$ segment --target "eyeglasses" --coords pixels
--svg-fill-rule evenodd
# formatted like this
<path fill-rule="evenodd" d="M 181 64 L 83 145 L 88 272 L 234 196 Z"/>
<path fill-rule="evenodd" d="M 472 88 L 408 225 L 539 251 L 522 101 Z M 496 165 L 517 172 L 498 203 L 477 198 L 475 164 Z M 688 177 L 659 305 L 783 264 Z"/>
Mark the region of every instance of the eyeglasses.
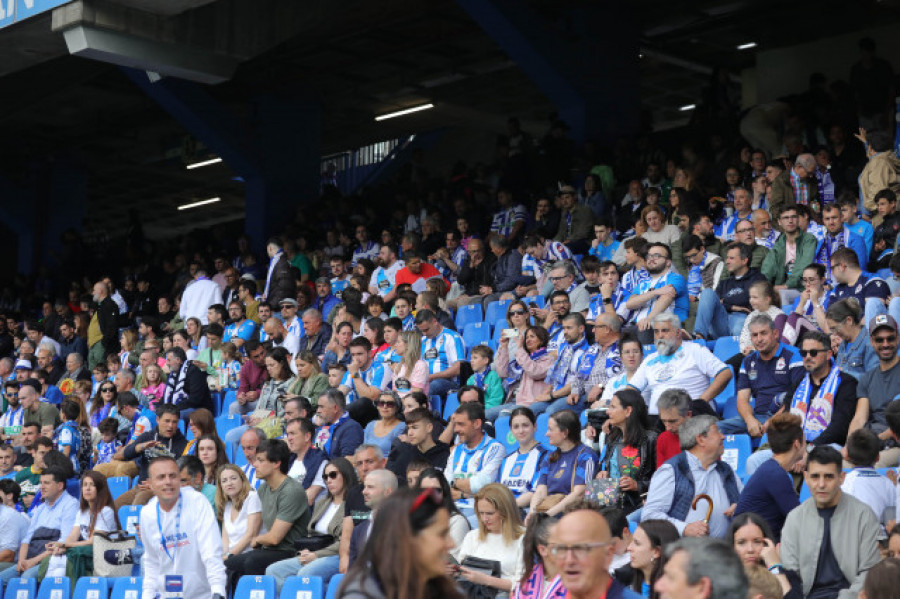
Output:
<path fill-rule="evenodd" d="M 818 277 L 803 277 L 805 278 L 801 278 L 801 282 L 806 283 L 816 283 L 819 281 Z"/>
<path fill-rule="evenodd" d="M 521 316 L 526 314 L 527 312 L 524 310 L 519 309 L 515 310 L 510 310 L 508 314 L 511 316 Z"/>
<path fill-rule="evenodd" d="M 661 259 L 668 259 L 668 256 L 664 254 L 654 253 L 648 253 L 646 258 Z"/>
<path fill-rule="evenodd" d="M 335 470 L 333 471 L 323 473 L 323 478 L 326 479 L 337 479 L 340 474 L 339 471 Z"/>
<path fill-rule="evenodd" d="M 375 401 L 374 404 L 377 407 L 391 407 L 396 405 L 395 402 L 391 401 Z"/>
<path fill-rule="evenodd" d="M 801 357 L 805 357 L 809 356 L 812 357 L 816 357 L 819 353 L 823 353 L 829 350 L 824 349 L 813 349 L 807 350 L 799 349 L 799 353 Z"/>
<path fill-rule="evenodd" d="M 113 387 L 108 387 L 104 388 L 101 388 L 100 391 L 102 393 L 111 393 L 115 391 L 115 388 Z"/>
<path fill-rule="evenodd" d="M 754 228 L 745 228 L 741 229 L 736 229 L 734 233 L 738 234 L 750 232 L 754 232 Z"/>
<path fill-rule="evenodd" d="M 16 398 L 18 397 L 18 393 L 7 393 L 6 396 L 8 398 Z"/>
<path fill-rule="evenodd" d="M 555 276 L 557 277 L 551 276 L 550 279 L 551 281 L 555 282 L 564 280 L 568 275 L 563 275 L 565 276 Z"/>
<path fill-rule="evenodd" d="M 598 542 L 596 543 L 591 543 L 568 545 L 556 544 L 552 544 L 548 547 L 551 554 L 556 558 L 565 557 L 571 551 L 576 560 L 584 560 L 591 551 L 604 547 L 609 546 L 610 542 Z"/>
<path fill-rule="evenodd" d="M 443 494 L 439 489 L 431 488 L 423 490 L 414 501 L 409 510 L 409 514 L 413 514 L 427 502 L 436 507 L 439 507 L 443 505 Z"/>
<path fill-rule="evenodd" d="M 886 337 L 872 337 L 872 341 L 877 344 L 894 343 L 897 339 L 897 335 L 891 335 Z"/>

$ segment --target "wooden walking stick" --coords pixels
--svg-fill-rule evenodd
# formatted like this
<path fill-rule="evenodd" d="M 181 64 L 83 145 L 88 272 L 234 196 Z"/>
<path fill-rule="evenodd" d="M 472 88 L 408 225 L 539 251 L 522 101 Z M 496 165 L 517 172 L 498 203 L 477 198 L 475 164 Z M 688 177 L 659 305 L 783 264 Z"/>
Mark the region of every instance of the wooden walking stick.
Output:
<path fill-rule="evenodd" d="M 705 494 L 698 494 L 694 499 L 692 503 L 692 509 L 697 509 L 698 502 L 705 499 L 708 505 L 706 515 L 704 519 L 704 523 L 708 524 L 711 518 L 713 507 L 713 500 L 709 495 Z"/>

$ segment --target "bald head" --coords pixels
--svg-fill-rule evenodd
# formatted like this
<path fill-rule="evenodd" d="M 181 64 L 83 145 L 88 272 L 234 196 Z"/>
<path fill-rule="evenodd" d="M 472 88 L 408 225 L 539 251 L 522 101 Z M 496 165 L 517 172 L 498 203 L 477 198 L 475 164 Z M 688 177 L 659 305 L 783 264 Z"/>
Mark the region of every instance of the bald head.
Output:
<path fill-rule="evenodd" d="M 615 549 L 606 519 L 599 512 L 589 509 L 579 509 L 565 515 L 552 530 L 550 537 L 550 546 L 557 549 L 554 559 L 563 581 L 573 599 L 585 599 L 596 595 L 596 589 L 605 588 L 609 578 L 608 571 Z M 577 551 L 571 548 L 581 546 Z"/>
<path fill-rule="evenodd" d="M 264 329 L 266 333 L 269 337 L 281 337 L 284 331 L 283 325 L 281 321 L 274 317 L 267 319 L 264 325 Z"/>

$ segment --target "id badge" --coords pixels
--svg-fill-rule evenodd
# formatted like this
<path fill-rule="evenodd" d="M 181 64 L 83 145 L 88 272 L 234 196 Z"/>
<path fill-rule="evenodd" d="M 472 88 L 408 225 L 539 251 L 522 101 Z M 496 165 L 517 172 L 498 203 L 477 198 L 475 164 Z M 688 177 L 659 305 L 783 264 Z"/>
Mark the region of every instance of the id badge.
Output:
<path fill-rule="evenodd" d="M 164 599 L 184 599 L 183 575 L 166 575 L 164 583 L 164 591 L 163 595 Z"/>

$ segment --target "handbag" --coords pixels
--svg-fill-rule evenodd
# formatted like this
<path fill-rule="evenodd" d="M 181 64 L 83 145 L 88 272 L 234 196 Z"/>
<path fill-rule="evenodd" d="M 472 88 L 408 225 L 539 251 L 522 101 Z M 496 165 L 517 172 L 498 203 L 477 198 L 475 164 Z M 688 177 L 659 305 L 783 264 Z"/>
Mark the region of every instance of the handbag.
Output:
<path fill-rule="evenodd" d="M 134 563 L 133 552 L 137 544 L 136 538 L 123 531 L 105 532 L 95 531 L 93 537 L 93 575 L 99 577 L 130 577 L 132 573 Z"/>
<path fill-rule="evenodd" d="M 548 494 L 538 505 L 535 510 L 539 513 L 542 513 L 547 511 L 561 502 L 568 495 L 563 493 Z M 572 466 L 572 473 L 570 483 L 570 490 L 575 486 L 574 482 L 576 477 L 578 460 L 582 454 L 586 447 L 582 447 L 578 452 Z"/>
<path fill-rule="evenodd" d="M 334 543 L 334 536 L 319 534 L 301 538 L 294 540 L 294 545 L 298 552 L 304 550 L 314 552 L 325 548 Z"/>
<path fill-rule="evenodd" d="M 463 567 L 493 577 L 499 577 L 501 572 L 500 562 L 496 560 L 491 560 L 472 556 L 468 556 L 459 564 Z M 499 589 L 473 583 L 460 577 L 458 581 L 458 585 L 470 599 L 493 599 L 498 594 Z"/>
<path fill-rule="evenodd" d="M 587 484 L 585 493 L 586 498 L 602 506 L 620 506 L 623 496 L 619 484 L 619 479 L 615 478 L 594 479 Z"/>

